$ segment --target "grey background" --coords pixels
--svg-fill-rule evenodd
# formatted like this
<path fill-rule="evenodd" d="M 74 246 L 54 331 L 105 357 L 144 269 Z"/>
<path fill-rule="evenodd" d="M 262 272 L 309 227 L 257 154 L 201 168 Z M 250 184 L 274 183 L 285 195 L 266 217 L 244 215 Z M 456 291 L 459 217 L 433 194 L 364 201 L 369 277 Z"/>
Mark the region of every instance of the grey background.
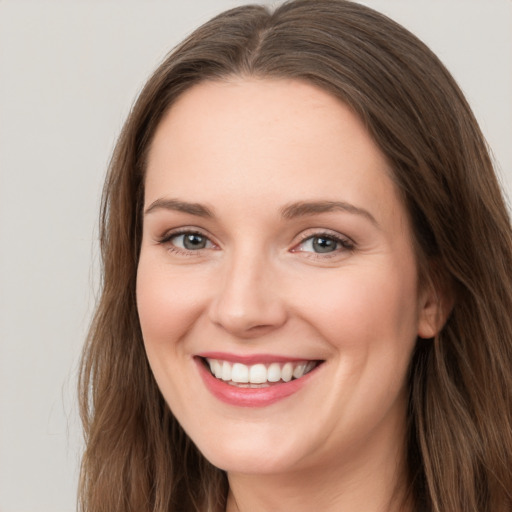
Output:
<path fill-rule="evenodd" d="M 124 119 L 144 80 L 169 49 L 199 24 L 221 10 L 246 2 L 225 0 L 165 1 L 54 1 L 0 0 L 0 512 L 57 512 L 74 510 L 81 439 L 75 401 L 75 386 L 78 358 L 93 307 L 97 288 L 98 257 L 96 220 L 103 177 L 113 145 Z M 365 2 L 405 25 L 432 47 L 450 69 L 466 93 L 494 153 L 507 193 L 512 192 L 512 2 L 508 0 L 374 0 Z"/>

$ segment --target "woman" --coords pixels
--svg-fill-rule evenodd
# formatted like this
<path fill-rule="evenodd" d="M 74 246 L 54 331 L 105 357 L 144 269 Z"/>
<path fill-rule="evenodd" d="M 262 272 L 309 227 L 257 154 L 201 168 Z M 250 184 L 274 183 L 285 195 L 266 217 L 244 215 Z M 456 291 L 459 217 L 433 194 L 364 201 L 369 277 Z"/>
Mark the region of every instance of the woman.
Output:
<path fill-rule="evenodd" d="M 114 153 L 104 192 L 101 238 L 104 267 L 103 290 L 83 358 L 80 392 L 86 437 L 80 494 L 82 510 L 215 511 L 300 510 L 506 512 L 512 507 L 512 340 L 511 227 L 483 137 L 461 92 L 437 58 L 405 29 L 370 9 L 344 0 L 295 0 L 271 12 L 253 5 L 223 13 L 197 30 L 168 57 L 146 84 L 126 123 Z"/>

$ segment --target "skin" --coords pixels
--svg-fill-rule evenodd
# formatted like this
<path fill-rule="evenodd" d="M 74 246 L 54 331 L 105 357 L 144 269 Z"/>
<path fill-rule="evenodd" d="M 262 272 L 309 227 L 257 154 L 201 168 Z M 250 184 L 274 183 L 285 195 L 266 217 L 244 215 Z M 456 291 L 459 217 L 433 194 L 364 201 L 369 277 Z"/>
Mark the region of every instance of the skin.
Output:
<path fill-rule="evenodd" d="M 200 83 L 183 94 L 166 115 L 157 130 L 149 153 L 145 192 L 145 212 L 137 287 L 138 310 L 147 354 L 158 385 L 175 416 L 205 456 L 228 473 L 230 488 L 227 511 L 332 511 L 370 512 L 398 510 L 397 500 L 404 486 L 404 449 L 406 410 L 406 373 L 417 336 L 430 337 L 435 334 L 436 303 L 430 293 L 419 289 L 409 218 L 393 183 L 388 163 L 355 114 L 346 105 L 320 89 L 299 81 L 234 78 L 224 81 Z M 194 355 L 213 350 L 239 355 L 265 354 L 324 361 L 298 392 L 266 407 L 239 407 L 219 401 L 203 384 Z M 341 201 L 353 207 L 283 217 L 282 209 L 294 202 Z M 213 215 L 207 217 L 154 204 L 169 199 L 204 205 Z M 208 241 L 202 250 L 185 250 L 180 228 L 200 233 Z M 315 253 L 314 235 L 340 237 L 344 243 L 333 243 L 333 252 Z"/>

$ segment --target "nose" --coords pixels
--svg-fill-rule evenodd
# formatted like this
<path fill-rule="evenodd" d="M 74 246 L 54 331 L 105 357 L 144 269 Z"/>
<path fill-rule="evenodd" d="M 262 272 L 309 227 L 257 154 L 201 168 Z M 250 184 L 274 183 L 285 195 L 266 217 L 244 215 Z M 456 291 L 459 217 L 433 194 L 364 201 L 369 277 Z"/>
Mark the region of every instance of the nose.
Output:
<path fill-rule="evenodd" d="M 252 338 L 263 335 L 281 327 L 287 321 L 287 312 L 281 290 L 278 285 L 277 274 L 270 263 L 260 256 L 240 256 L 227 262 L 223 271 L 219 277 L 219 285 L 210 304 L 209 317 L 212 322 L 237 338 Z"/>

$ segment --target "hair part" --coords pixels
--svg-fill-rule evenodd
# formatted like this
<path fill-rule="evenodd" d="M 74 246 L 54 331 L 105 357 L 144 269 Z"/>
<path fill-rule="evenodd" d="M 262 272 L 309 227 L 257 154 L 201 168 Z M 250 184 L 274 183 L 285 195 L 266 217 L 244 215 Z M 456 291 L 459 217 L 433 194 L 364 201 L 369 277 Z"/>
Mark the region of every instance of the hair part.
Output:
<path fill-rule="evenodd" d="M 261 6 L 240 7 L 221 14 L 195 31 L 166 58 L 146 84 L 126 121 L 113 154 L 103 193 L 100 232 L 102 262 L 102 293 L 83 354 L 79 390 L 86 445 L 82 466 L 79 497 L 82 511 L 224 511 L 228 486 L 225 474 L 206 461 L 175 420 L 157 387 L 146 358 L 137 313 L 135 286 L 140 246 L 146 160 L 153 136 L 162 118 L 184 91 L 205 80 L 223 80 L 232 76 L 304 80 L 330 93 L 354 109 L 390 163 L 394 179 L 412 221 L 421 285 L 434 287 L 445 304 L 446 324 L 432 340 L 418 340 L 409 373 L 408 475 L 412 502 L 434 512 L 506 512 L 512 509 L 512 277 L 512 239 L 509 219 L 484 139 L 464 96 L 447 70 L 427 47 L 401 26 L 367 7 L 344 0 L 296 0 L 282 4 L 273 13 Z"/>

